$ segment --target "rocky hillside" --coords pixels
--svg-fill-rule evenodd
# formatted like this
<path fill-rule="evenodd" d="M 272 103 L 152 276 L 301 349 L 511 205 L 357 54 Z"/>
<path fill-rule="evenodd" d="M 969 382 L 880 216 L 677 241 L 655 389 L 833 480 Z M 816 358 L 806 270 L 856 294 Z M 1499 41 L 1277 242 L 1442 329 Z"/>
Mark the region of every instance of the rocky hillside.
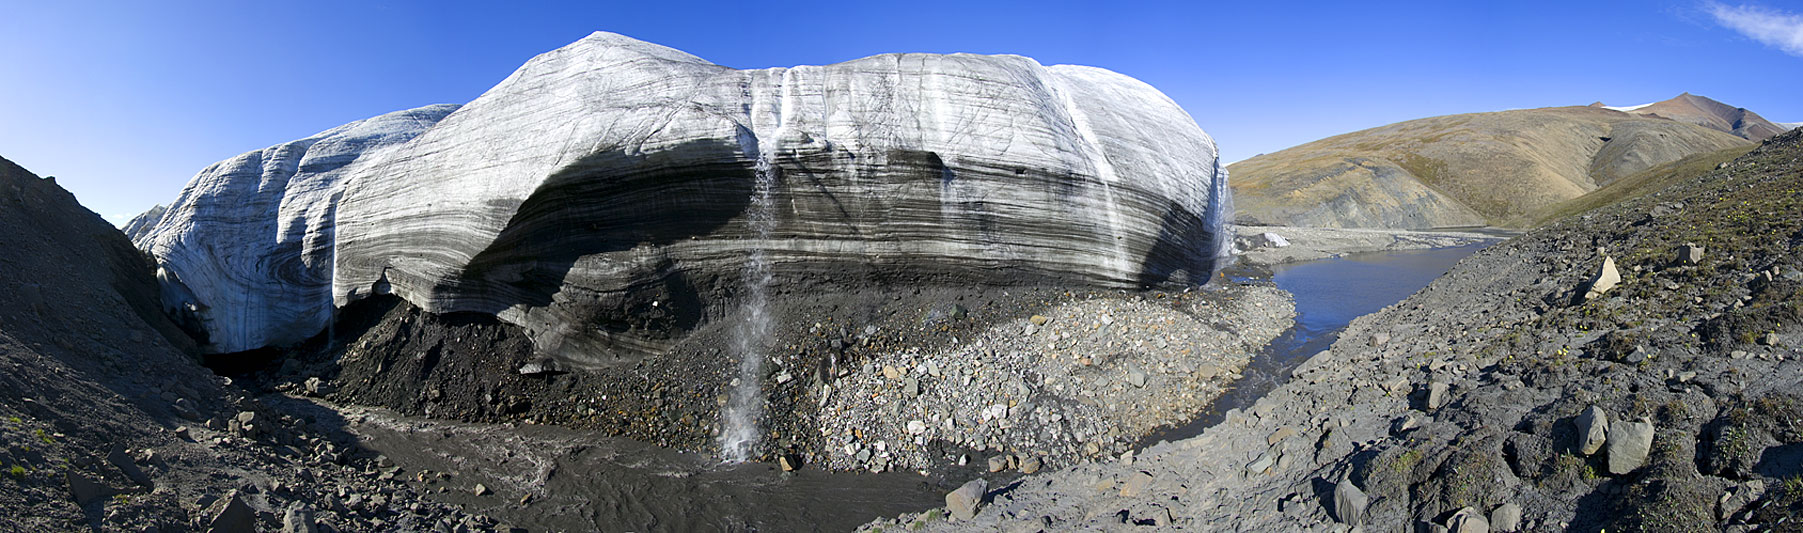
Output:
<path fill-rule="evenodd" d="M 341 419 L 326 412 L 282 412 L 261 404 L 199 364 L 194 344 L 162 313 L 152 264 L 115 227 L 81 206 L 51 179 L 41 179 L 5 159 L 0 163 L 0 279 L 0 419 L 0 531 L 271 531 L 286 525 L 356 531 L 494 526 L 493 522 L 426 501 L 397 481 L 376 480 L 377 458 L 360 453 Z"/>
<path fill-rule="evenodd" d="M 1414 120 L 1337 136 L 1239 162 L 1229 166 L 1238 222 L 1265 225 L 1411 229 L 1502 224 L 1535 210 L 1576 198 L 1621 178 L 1683 157 L 1745 145 L 1747 140 L 1702 126 L 1598 108 L 1564 107 L 1444 116 Z"/>
<path fill-rule="evenodd" d="M 371 295 L 391 293 L 430 313 L 483 313 L 525 329 L 536 349 L 570 367 L 620 366 L 666 351 L 685 334 L 767 285 L 1057 284 L 1127 288 L 1208 280 L 1231 238 L 1221 230 L 1231 208 L 1213 142 L 1182 109 L 1150 85 L 1092 66 L 1044 65 L 1020 56 L 889 54 L 822 66 L 736 71 L 669 48 L 608 33 L 599 33 L 535 58 L 480 97 L 453 112 L 435 107 L 393 114 L 219 163 L 197 175 L 143 245 L 164 268 L 165 296 L 188 307 L 212 351 L 233 352 L 294 343 L 326 329 L 335 309 Z"/>
<path fill-rule="evenodd" d="M 1559 221 L 1477 253 L 1404 302 L 1354 321 L 1333 347 L 1298 367 L 1290 381 L 1195 439 L 1155 446 L 1132 458 L 1030 478 L 987 493 L 973 526 L 1033 530 L 1108 528 L 1119 523 L 1246 531 L 1413 530 L 1493 531 L 1796 531 L 1803 508 L 1803 396 L 1803 216 L 1803 132 L 1790 132 L 1700 178 Z M 966 530 L 973 521 L 946 522 L 936 514 L 912 516 L 876 528 L 917 523 L 920 530 Z M 954 512 L 971 501 L 954 494 Z"/>
<path fill-rule="evenodd" d="M 1637 115 L 1662 118 L 1699 125 L 1755 141 L 1761 141 L 1789 130 L 1795 126 L 1771 122 L 1753 111 L 1728 105 L 1711 99 L 1686 92 L 1669 100 L 1628 107 L 1614 107 L 1604 106 L 1599 102 L 1590 106 L 1620 111 Z"/>

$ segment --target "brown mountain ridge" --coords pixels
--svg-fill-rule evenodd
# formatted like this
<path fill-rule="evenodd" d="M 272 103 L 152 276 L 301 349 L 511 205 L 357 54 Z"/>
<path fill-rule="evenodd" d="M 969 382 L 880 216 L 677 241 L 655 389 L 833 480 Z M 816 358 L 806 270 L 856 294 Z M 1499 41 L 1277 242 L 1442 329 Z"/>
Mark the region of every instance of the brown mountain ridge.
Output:
<path fill-rule="evenodd" d="M 1236 202 L 1236 218 L 1239 223 L 1328 227 L 1416 229 L 1473 226 L 1501 226 L 1546 208 L 1588 194 L 1619 179 L 1693 155 L 1716 152 L 1754 143 L 1732 132 L 1769 136 L 1765 119 L 1691 94 L 1627 111 L 1596 106 L 1529 109 L 1441 116 L 1407 121 L 1327 138 L 1232 164 L 1229 169 Z M 1694 116 L 1698 121 L 1673 119 Z"/>

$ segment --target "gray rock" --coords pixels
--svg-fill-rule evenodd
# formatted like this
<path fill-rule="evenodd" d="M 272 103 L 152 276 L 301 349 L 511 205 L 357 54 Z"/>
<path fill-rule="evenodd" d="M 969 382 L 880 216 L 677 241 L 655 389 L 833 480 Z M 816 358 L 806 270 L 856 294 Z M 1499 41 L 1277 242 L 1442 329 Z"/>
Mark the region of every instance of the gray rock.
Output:
<path fill-rule="evenodd" d="M 1418 428 L 1422 425 L 1418 417 L 1413 414 L 1406 414 L 1393 420 L 1391 426 L 1391 433 L 1394 435 L 1399 435 Z"/>
<path fill-rule="evenodd" d="M 1578 431 L 1580 453 L 1587 456 L 1592 455 L 1602 448 L 1608 438 L 1609 424 L 1606 414 L 1597 406 L 1592 405 L 1579 415 L 1575 421 Z"/>
<path fill-rule="evenodd" d="M 1027 456 L 1020 461 L 1019 470 L 1025 474 L 1032 474 L 1038 472 L 1043 466 L 1043 462 L 1041 458 L 1037 456 Z"/>
<path fill-rule="evenodd" d="M 1780 338 L 1778 334 L 1774 332 L 1768 332 L 1758 338 L 1758 344 L 1768 346 L 1777 346 L 1780 342 Z"/>
<path fill-rule="evenodd" d="M 960 520 L 971 520 L 980 509 L 987 489 L 987 481 L 981 478 L 977 478 L 968 482 L 946 495 L 945 499 L 947 507 L 953 518 Z"/>
<path fill-rule="evenodd" d="M 122 445 L 115 445 L 106 457 L 107 462 L 119 470 L 134 482 L 141 486 L 146 487 L 152 486 L 152 480 L 136 463 L 124 450 Z"/>
<path fill-rule="evenodd" d="M 69 471 L 64 475 L 72 498 L 78 505 L 84 506 L 106 496 L 110 491 L 105 487 L 84 475 L 73 471 Z"/>
<path fill-rule="evenodd" d="M 1380 347 L 1390 342 L 1391 336 L 1389 332 L 1379 332 L 1372 335 L 1369 341 L 1369 345 L 1373 347 Z"/>
<path fill-rule="evenodd" d="M 1260 233 L 1260 238 L 1263 242 L 1262 245 L 1276 248 L 1288 247 L 1290 243 L 1287 239 L 1275 233 L 1269 232 Z"/>
<path fill-rule="evenodd" d="M 1362 525 L 1364 521 L 1366 508 L 1369 502 L 1368 496 L 1348 479 L 1339 482 L 1334 488 L 1333 495 L 1333 506 L 1332 510 L 1335 518 L 1342 523 L 1355 527 Z"/>
<path fill-rule="evenodd" d="M 1751 503 L 1760 499 L 1766 493 L 1766 485 L 1764 481 L 1759 479 L 1754 479 L 1732 488 L 1722 494 L 1717 503 L 1717 519 L 1726 521 L 1732 518 Z"/>
<path fill-rule="evenodd" d="M 1246 470 L 1249 475 L 1259 475 L 1268 472 L 1275 463 L 1272 452 L 1268 451 L 1261 454 L 1253 461 L 1247 465 Z"/>
<path fill-rule="evenodd" d="M 992 473 L 1004 471 L 1008 466 L 1008 459 L 1006 455 L 997 455 L 997 456 L 988 457 L 987 464 L 988 471 Z"/>
<path fill-rule="evenodd" d="M 255 510 L 243 501 L 238 491 L 234 490 L 219 502 L 215 503 L 215 510 L 208 521 L 206 530 L 210 533 L 255 533 L 257 519 Z"/>
<path fill-rule="evenodd" d="M 1584 300 L 1588 301 L 1599 297 L 1611 290 L 1621 282 L 1621 278 L 1612 257 L 1604 256 L 1604 260 L 1590 279 L 1585 288 Z"/>
<path fill-rule="evenodd" d="M 1429 410 L 1434 410 L 1440 409 L 1450 401 L 1450 385 L 1443 381 L 1435 381 L 1429 383 L 1427 389 L 1426 404 Z"/>
<path fill-rule="evenodd" d="M 1049 322 L 1050 318 L 1043 315 L 1039 315 L 1035 314 L 1030 317 L 1029 320 L 1033 326 L 1043 326 Z"/>
<path fill-rule="evenodd" d="M 473 493 L 478 496 L 484 496 L 492 494 L 492 490 L 488 488 L 485 484 L 477 483 L 473 489 Z"/>
<path fill-rule="evenodd" d="M 1521 525 L 1522 510 L 1520 505 L 1512 502 L 1501 505 L 1492 511 L 1490 521 L 1490 528 L 1498 532 L 1511 533 L 1518 531 Z"/>
<path fill-rule="evenodd" d="M 283 522 L 283 533 L 318 533 L 318 527 L 311 510 L 297 502 L 286 510 Z"/>
<path fill-rule="evenodd" d="M 1677 249 L 1677 263 L 1681 265 L 1699 265 L 1704 256 L 1705 248 L 1691 243 L 1687 243 Z"/>
<path fill-rule="evenodd" d="M 1148 380 L 1148 374 L 1136 364 L 1130 364 L 1127 366 L 1126 377 L 1127 383 L 1136 388 L 1144 388 Z"/>
<path fill-rule="evenodd" d="M 1128 479 L 1122 486 L 1119 493 L 1120 497 L 1133 498 L 1138 497 L 1146 493 L 1155 479 L 1154 475 L 1149 472 L 1143 471 L 1136 471 L 1128 475 Z"/>
<path fill-rule="evenodd" d="M 1644 419 L 1634 422 L 1617 421 L 1609 427 L 1606 447 L 1608 470 L 1611 474 L 1618 475 L 1627 474 L 1640 467 L 1644 462 L 1649 452 L 1654 436 L 1654 426 L 1648 421 Z"/>
<path fill-rule="evenodd" d="M 1482 512 L 1470 507 L 1465 507 L 1454 514 L 1446 526 L 1451 533 L 1488 533 L 1490 529 L 1490 524 Z"/>
<path fill-rule="evenodd" d="M 908 397 L 915 397 L 920 395 L 921 391 L 919 381 L 913 377 L 903 378 L 901 387 L 904 394 Z"/>

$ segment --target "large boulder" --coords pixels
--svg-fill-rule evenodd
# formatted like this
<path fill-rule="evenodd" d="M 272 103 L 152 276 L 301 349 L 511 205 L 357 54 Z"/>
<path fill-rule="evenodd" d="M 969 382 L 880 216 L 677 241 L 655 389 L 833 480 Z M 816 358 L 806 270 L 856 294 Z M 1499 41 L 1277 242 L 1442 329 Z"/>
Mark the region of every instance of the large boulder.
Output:
<path fill-rule="evenodd" d="M 170 304 L 185 307 L 203 325 L 213 351 L 229 352 L 297 341 L 324 329 L 335 308 L 374 294 L 392 293 L 432 313 L 479 311 L 527 329 L 539 349 L 579 369 L 629 361 L 657 351 L 741 291 L 749 260 L 761 261 L 776 283 L 1063 283 L 1122 288 L 1207 281 L 1227 247 L 1231 202 L 1214 143 L 1178 105 L 1145 83 L 1099 68 L 1038 63 L 1020 56 L 887 54 L 826 66 L 735 70 L 668 48 L 604 32 L 534 58 L 487 93 L 460 108 L 434 107 L 387 115 L 222 163 L 198 175 L 143 245 L 161 262 Z M 311 165 L 322 144 L 380 130 L 361 150 L 333 151 L 329 164 Z"/>

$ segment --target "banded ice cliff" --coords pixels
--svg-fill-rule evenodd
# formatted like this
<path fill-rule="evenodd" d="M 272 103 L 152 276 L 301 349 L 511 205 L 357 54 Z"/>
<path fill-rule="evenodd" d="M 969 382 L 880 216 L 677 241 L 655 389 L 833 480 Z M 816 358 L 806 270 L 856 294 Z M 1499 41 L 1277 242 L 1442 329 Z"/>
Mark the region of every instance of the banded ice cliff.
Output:
<path fill-rule="evenodd" d="M 527 330 L 542 351 L 578 368 L 632 360 L 655 351 L 742 294 L 748 256 L 759 254 L 776 286 L 933 283 L 1066 284 L 1126 288 L 1207 281 L 1229 244 L 1230 197 L 1214 143 L 1177 104 L 1143 82 L 1099 68 L 1041 64 L 1020 56 L 890 54 L 827 65 L 735 71 L 676 50 L 603 32 L 532 59 L 490 91 L 464 106 L 434 106 L 384 115 L 215 164 L 197 175 L 139 244 L 159 261 L 167 306 L 184 309 L 215 352 L 231 352 L 296 342 L 326 329 L 334 309 L 377 293 L 392 293 L 430 312 L 486 312 Z M 767 168 L 770 219 L 756 225 L 748 211 L 759 196 L 760 159 Z"/>

